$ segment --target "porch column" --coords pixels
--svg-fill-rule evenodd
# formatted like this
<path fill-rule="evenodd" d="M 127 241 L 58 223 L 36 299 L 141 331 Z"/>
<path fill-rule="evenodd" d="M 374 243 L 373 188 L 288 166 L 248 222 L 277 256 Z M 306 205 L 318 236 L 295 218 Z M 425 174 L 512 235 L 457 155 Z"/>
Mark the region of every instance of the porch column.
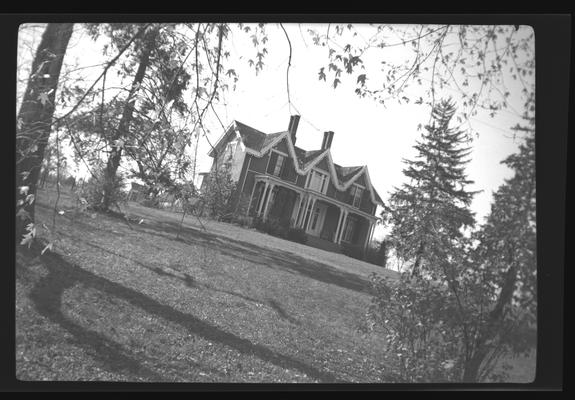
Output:
<path fill-rule="evenodd" d="M 347 223 L 348 211 L 346 210 L 344 210 L 344 214 L 343 221 L 339 237 L 338 242 L 338 244 L 342 244 L 341 243 L 343 236 Z"/>
<path fill-rule="evenodd" d="M 250 215 L 249 214 L 251 208 L 251 205 L 253 201 L 253 197 L 255 192 L 255 190 L 259 182 L 257 181 L 255 181 L 254 186 L 252 190 L 252 194 L 251 195 L 250 200 L 246 213 L 246 215 Z M 257 215 L 257 211 L 256 209 L 256 213 Z"/>
<path fill-rule="evenodd" d="M 304 198 L 303 206 L 298 225 L 302 230 L 304 228 L 304 224 L 308 206 L 309 205 L 310 197 L 309 195 Z"/>
<path fill-rule="evenodd" d="M 260 203 L 257 210 L 257 215 L 260 216 L 263 210 L 265 201 L 266 199 L 267 191 L 269 184 L 269 182 L 265 182 L 264 185 L 264 186 L 260 200 Z"/>
<path fill-rule="evenodd" d="M 311 202 L 311 206 L 309 214 L 309 219 L 307 220 L 306 229 L 305 227 L 306 232 L 307 232 L 311 224 L 311 220 L 313 219 L 313 213 L 316 202 L 317 201 L 316 198 L 312 198 Z"/>
<path fill-rule="evenodd" d="M 270 206 L 270 202 L 271 204 L 272 202 L 273 191 L 275 187 L 275 184 L 271 183 L 269 189 L 269 193 L 264 210 L 263 215 L 263 220 L 266 220 L 267 218 Z"/>
<path fill-rule="evenodd" d="M 373 221 L 369 221 L 369 227 L 364 246 L 364 250 L 366 250 L 371 240 L 371 237 L 373 233 L 373 228 L 374 226 Z"/>
<path fill-rule="evenodd" d="M 339 232 L 341 227 L 343 216 L 343 212 L 344 210 L 342 208 L 338 207 L 339 211 L 338 222 L 335 232 L 333 241 L 334 243 L 338 243 Z"/>

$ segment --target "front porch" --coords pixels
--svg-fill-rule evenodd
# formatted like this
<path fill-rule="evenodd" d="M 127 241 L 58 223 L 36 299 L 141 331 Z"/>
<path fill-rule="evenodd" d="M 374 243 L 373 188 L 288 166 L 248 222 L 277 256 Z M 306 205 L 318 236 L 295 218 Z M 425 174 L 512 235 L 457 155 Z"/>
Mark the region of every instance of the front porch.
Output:
<path fill-rule="evenodd" d="M 248 215 L 252 217 L 258 217 L 265 221 L 272 219 L 278 220 L 289 227 L 303 230 L 308 238 L 308 245 L 330 251 L 341 253 L 341 244 L 350 245 L 365 250 L 371 239 L 376 220 L 375 216 L 368 215 L 352 208 L 348 205 L 327 197 L 319 193 L 280 181 L 265 175 L 257 176 L 257 181 L 253 191 L 248 210 Z"/>

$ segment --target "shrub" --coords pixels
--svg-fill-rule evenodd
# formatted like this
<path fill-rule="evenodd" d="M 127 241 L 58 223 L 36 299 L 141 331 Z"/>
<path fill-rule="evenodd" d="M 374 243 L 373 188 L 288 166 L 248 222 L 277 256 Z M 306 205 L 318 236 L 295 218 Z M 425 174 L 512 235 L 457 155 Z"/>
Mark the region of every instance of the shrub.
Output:
<path fill-rule="evenodd" d="M 307 235 L 303 229 L 299 228 L 289 228 L 287 232 L 286 239 L 287 239 L 291 241 L 300 243 L 305 244 L 307 243 Z"/>
<path fill-rule="evenodd" d="M 127 193 L 125 193 L 123 189 L 124 185 L 124 179 L 120 174 L 111 179 L 106 177 L 103 170 L 95 172 L 95 175 L 88 179 L 77 192 L 79 196 L 85 199 L 88 204 L 88 208 L 99 211 L 108 211 L 103 209 L 104 192 L 105 188 L 109 188 L 110 198 L 110 205 L 118 207 L 127 202 Z"/>
<path fill-rule="evenodd" d="M 286 238 L 288 233 L 289 228 L 289 224 L 286 224 L 286 222 L 280 219 L 275 218 L 271 218 L 265 221 L 263 221 L 260 217 L 256 217 L 253 222 L 253 227 L 257 230 L 277 237 Z"/>
<path fill-rule="evenodd" d="M 230 222 L 233 223 L 242 227 L 249 226 L 251 221 L 251 218 L 246 216 L 240 216 L 234 215 L 230 218 Z"/>
<path fill-rule="evenodd" d="M 342 254 L 346 255 L 346 256 L 360 260 L 364 260 L 365 256 L 363 246 L 359 245 L 355 245 L 347 243 L 342 243 L 341 246 Z"/>
<path fill-rule="evenodd" d="M 389 362 L 386 369 L 388 378 L 398 382 L 446 382 L 459 380 L 464 366 L 464 355 L 461 351 L 462 337 L 455 298 L 446 292 L 446 288 L 436 282 L 404 273 L 398 281 L 373 274 L 371 278 L 373 297 L 369 312 L 370 326 L 381 326 L 386 334 L 386 352 Z"/>

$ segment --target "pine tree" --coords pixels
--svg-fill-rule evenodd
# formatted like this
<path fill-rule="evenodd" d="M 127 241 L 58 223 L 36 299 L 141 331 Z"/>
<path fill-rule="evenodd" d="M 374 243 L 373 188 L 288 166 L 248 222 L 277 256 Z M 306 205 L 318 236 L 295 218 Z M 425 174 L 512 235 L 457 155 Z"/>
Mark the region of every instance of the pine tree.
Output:
<path fill-rule="evenodd" d="M 494 199 L 491 210 L 486 222 L 474 236 L 479 243 L 473 254 L 475 281 L 481 286 L 481 291 L 475 290 L 476 296 L 474 303 L 479 305 L 478 310 L 469 311 L 481 325 L 477 332 L 463 376 L 463 381 L 477 381 L 484 377 L 489 369 L 490 364 L 487 360 L 495 354 L 514 353 L 527 353 L 533 346 L 537 307 L 536 282 L 537 263 L 536 256 L 536 193 L 535 170 L 535 142 L 533 126 L 519 129 L 526 131 L 528 135 L 517 153 L 510 156 L 502 162 L 514 170 L 514 176 L 506 181 L 493 195 Z"/>
<path fill-rule="evenodd" d="M 450 100 L 443 100 L 433 108 L 431 125 L 424 126 L 426 131 L 414 147 L 418 152 L 415 160 L 405 160 L 407 167 L 403 171 L 409 182 L 404 184 L 393 193 L 390 199 L 391 219 L 393 226 L 391 237 L 399 256 L 405 260 L 413 261 L 412 275 L 418 275 L 422 269 L 433 273 L 434 260 L 444 259 L 457 242 L 463 236 L 461 228 L 474 226 L 474 215 L 469 209 L 474 193 L 465 189 L 466 185 L 474 183 L 466 178 L 465 168 L 470 150 L 466 145 L 466 133 L 458 129 L 448 127 L 456 109 L 455 104 Z"/>

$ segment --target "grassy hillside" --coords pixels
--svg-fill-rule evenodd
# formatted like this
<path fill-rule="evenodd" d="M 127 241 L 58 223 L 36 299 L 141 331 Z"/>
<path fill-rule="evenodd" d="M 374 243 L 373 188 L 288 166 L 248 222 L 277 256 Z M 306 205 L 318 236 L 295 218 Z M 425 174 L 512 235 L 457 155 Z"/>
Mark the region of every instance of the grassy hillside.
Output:
<path fill-rule="evenodd" d="M 17 377 L 23 380 L 72 380 L 238 382 L 375 382 L 384 379 L 378 369 L 383 363 L 380 340 L 375 336 L 363 337 L 357 332 L 369 301 L 366 291 L 366 275 L 377 267 L 340 255 L 333 254 L 230 225 L 210 222 L 205 232 L 194 217 L 187 218 L 180 239 L 176 240 L 178 215 L 131 205 L 128 211 L 144 223 L 131 226 L 113 217 L 66 212 L 72 206 L 65 195 L 59 202 L 65 213 L 56 217 L 58 248 L 39 257 L 32 251 L 19 251 L 17 255 L 17 308 L 16 313 Z M 38 218 L 51 225 L 53 192 L 41 192 L 38 199 Z"/>
<path fill-rule="evenodd" d="M 17 253 L 16 278 L 16 372 L 19 380 L 170 382 L 386 382 L 383 337 L 376 333 L 364 335 L 359 330 L 369 303 L 367 276 L 372 272 L 394 276 L 394 272 L 341 255 L 286 241 L 234 225 L 186 217 L 182 231 L 178 227 L 181 215 L 130 204 L 126 210 L 137 223 L 128 224 L 114 217 L 87 213 L 77 214 L 65 192 L 58 203 L 64 214 L 56 214 L 56 248 L 39 257 L 40 243 L 30 250 L 20 247 Z M 55 192 L 48 190 L 39 192 L 37 207 L 38 219 L 51 227 Z M 514 381 L 529 381 L 533 374 L 533 359 L 515 361 Z"/>

